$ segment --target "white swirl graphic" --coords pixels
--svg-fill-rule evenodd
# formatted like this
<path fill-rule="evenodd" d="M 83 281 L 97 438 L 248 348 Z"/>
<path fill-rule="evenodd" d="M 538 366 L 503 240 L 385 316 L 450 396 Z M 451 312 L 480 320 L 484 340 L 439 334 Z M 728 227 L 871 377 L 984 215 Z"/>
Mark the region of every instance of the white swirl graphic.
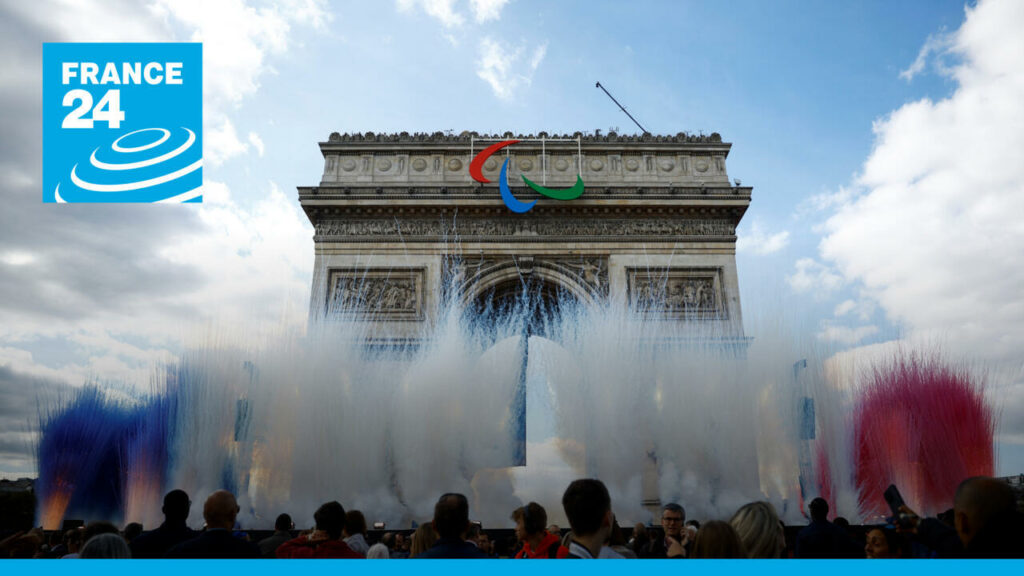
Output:
<path fill-rule="evenodd" d="M 194 146 L 197 140 L 196 134 L 188 128 L 181 127 L 187 134 L 186 141 L 172 150 L 154 157 L 141 160 L 120 162 L 104 162 L 97 157 L 103 147 L 94 149 L 86 165 L 74 164 L 70 173 L 70 180 L 79 190 L 103 194 L 123 192 L 142 191 L 186 177 L 202 167 L 201 151 L 196 152 Z M 108 149 L 131 160 L 131 155 L 153 149 L 168 141 L 172 135 L 169 129 L 153 127 L 133 131 L 122 135 L 112 142 Z M 183 202 L 201 197 L 201 184 L 196 185 L 197 180 L 193 176 L 185 186 L 179 186 L 174 190 L 174 185 L 170 185 L 166 192 L 171 195 L 165 198 L 152 198 L 154 191 L 143 192 L 148 202 Z M 130 136 L 147 132 L 155 132 L 160 134 L 153 142 L 137 146 L 122 146 L 121 142 Z M 127 182 L 123 180 L 133 178 L 130 173 L 118 178 L 113 177 L 115 173 L 164 166 L 164 170 L 175 169 L 163 174 L 159 171 L 149 170 L 134 174 L 135 178 Z M 54 193 L 56 202 L 67 203 L 67 199 L 61 196 L 59 183 Z M 121 200 L 127 202 L 138 201 L 139 195 Z M 64 195 L 73 201 L 79 200 L 74 194 L 68 196 L 67 190 Z M 189 151 L 194 151 L 176 161 L 170 162 Z M 106 201 L 99 197 L 93 197 L 93 201 Z M 189 160 L 199 157 L 194 162 Z M 184 162 L 191 162 L 182 167 Z M 102 183 L 106 179 L 109 183 Z"/>
<path fill-rule="evenodd" d="M 100 148 L 95 149 L 90 158 L 90 163 L 97 168 L 109 170 L 130 170 L 155 165 L 175 157 L 188 150 L 196 140 L 195 134 L 190 129 L 185 128 L 189 135 L 188 139 L 183 145 L 172 151 L 157 157 L 143 161 L 128 163 L 116 164 L 108 163 L 97 160 L 96 155 Z M 147 145 L 133 149 L 123 149 L 126 150 L 143 150 L 153 147 L 153 145 Z M 168 136 L 165 136 L 156 142 L 158 144 L 167 140 Z M 117 151 L 116 140 L 112 147 Z M 119 142 L 122 138 L 129 135 L 125 135 L 118 139 Z M 169 135 L 169 131 L 163 130 L 165 132 Z M 141 130 L 132 133 L 142 132 Z"/>
<path fill-rule="evenodd" d="M 128 153 L 144 151 L 158 146 L 170 138 L 170 131 L 162 128 L 145 128 L 128 133 L 123 135 L 113 142 L 111 146 L 113 150 L 117 152 Z M 162 133 L 162 137 L 152 143 L 135 147 L 123 147 L 118 144 L 124 139 L 132 135 L 148 131 L 158 131 Z"/>

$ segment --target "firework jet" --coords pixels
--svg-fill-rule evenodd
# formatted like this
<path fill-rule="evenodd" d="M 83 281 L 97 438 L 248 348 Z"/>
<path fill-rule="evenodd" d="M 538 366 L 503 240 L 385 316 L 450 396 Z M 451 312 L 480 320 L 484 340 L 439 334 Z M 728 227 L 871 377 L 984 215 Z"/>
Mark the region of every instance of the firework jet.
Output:
<path fill-rule="evenodd" d="M 854 424 L 856 428 L 855 471 L 862 515 L 867 522 L 890 513 L 882 494 L 889 484 L 895 484 L 910 507 L 919 513 L 933 515 L 951 507 L 956 486 L 967 477 L 993 474 L 993 439 L 995 422 L 993 412 L 985 401 L 983 385 L 965 366 L 945 364 L 937 354 L 925 356 L 900 352 L 886 365 L 875 367 L 862 391 L 854 413 Z"/>

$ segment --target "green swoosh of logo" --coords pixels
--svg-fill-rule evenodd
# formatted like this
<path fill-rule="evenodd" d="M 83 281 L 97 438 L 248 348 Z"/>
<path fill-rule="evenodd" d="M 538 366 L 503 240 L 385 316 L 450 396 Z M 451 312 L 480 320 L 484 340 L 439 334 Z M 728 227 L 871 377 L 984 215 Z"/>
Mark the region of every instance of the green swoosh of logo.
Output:
<path fill-rule="evenodd" d="M 584 182 L 578 174 L 576 183 L 573 187 L 564 189 L 551 189 L 536 184 L 523 175 L 522 178 L 529 187 L 538 193 L 549 198 L 560 200 L 572 200 L 581 196 L 584 192 Z"/>

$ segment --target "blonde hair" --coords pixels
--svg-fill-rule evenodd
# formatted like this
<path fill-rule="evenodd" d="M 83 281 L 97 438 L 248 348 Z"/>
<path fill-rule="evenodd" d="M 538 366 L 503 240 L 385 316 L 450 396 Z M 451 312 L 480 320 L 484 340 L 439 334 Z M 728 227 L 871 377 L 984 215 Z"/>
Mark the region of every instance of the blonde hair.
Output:
<path fill-rule="evenodd" d="M 785 546 L 784 534 L 777 514 L 774 508 L 770 503 L 761 501 L 750 503 L 740 508 L 733 516 L 730 523 L 736 531 L 746 550 L 749 558 L 779 558 Z"/>
<path fill-rule="evenodd" d="M 412 536 L 412 540 L 409 558 L 414 558 L 418 555 L 430 549 L 436 542 L 438 537 L 431 523 L 426 523 L 420 525 Z"/>

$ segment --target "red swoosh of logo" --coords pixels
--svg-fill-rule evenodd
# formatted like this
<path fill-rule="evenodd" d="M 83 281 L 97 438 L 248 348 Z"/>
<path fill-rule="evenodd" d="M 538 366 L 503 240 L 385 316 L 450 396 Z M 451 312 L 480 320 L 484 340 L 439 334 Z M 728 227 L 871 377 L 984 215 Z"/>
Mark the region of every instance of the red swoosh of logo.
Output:
<path fill-rule="evenodd" d="M 476 155 L 472 161 L 469 168 L 469 172 L 471 176 L 475 181 L 483 183 L 491 183 L 488 179 L 483 176 L 482 169 L 484 162 L 494 153 L 504 147 L 520 142 L 519 140 L 506 140 L 492 145 L 486 148 Z"/>

